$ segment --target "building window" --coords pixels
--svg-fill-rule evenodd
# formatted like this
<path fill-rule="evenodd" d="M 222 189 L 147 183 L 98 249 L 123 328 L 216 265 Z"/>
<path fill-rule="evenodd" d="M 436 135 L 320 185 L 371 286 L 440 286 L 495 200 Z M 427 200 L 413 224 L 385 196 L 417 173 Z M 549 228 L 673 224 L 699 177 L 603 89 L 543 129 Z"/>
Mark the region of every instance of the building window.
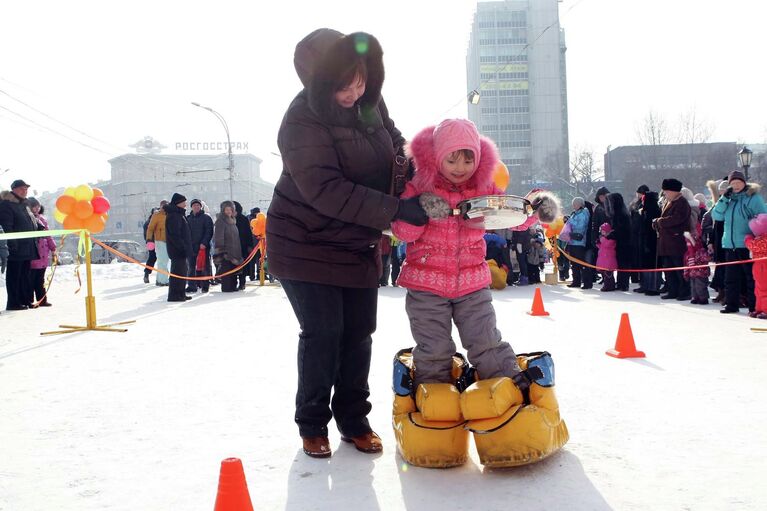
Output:
<path fill-rule="evenodd" d="M 526 54 L 521 55 L 499 55 L 497 58 L 499 62 L 503 63 L 524 62 L 529 61 Z"/>
<path fill-rule="evenodd" d="M 502 80 L 516 80 L 520 79 L 527 80 L 528 78 L 528 72 L 512 72 L 510 73 L 498 73 L 498 78 Z"/>
<path fill-rule="evenodd" d="M 492 55 L 494 56 L 481 56 L 480 59 L 480 63 L 495 63 L 496 61 L 496 56 Z"/>
<path fill-rule="evenodd" d="M 479 42 L 480 45 L 494 45 L 495 43 L 495 39 L 480 39 Z"/>
<path fill-rule="evenodd" d="M 505 89 L 498 91 L 498 96 L 528 96 L 528 89 Z M 483 94 L 485 93 L 483 90 Z"/>
<path fill-rule="evenodd" d="M 495 26 L 495 22 L 491 20 L 492 21 L 481 21 L 478 23 L 478 27 L 481 28 L 492 28 Z"/>

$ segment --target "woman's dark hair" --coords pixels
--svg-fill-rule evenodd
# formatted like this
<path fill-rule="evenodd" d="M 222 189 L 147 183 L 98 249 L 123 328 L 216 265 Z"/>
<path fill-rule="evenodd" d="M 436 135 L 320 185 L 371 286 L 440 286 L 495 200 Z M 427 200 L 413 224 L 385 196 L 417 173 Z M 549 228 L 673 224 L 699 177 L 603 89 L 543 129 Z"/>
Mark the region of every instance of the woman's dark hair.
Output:
<path fill-rule="evenodd" d="M 365 58 L 358 58 L 351 63 L 349 67 L 344 70 L 339 77 L 336 86 L 336 91 L 339 91 L 352 84 L 356 77 L 359 77 L 363 83 L 367 82 L 368 75 L 367 64 Z"/>
<path fill-rule="evenodd" d="M 622 196 L 620 193 L 610 193 L 606 195 L 604 202 L 605 212 L 614 230 L 629 229 L 630 219 L 629 213 Z"/>

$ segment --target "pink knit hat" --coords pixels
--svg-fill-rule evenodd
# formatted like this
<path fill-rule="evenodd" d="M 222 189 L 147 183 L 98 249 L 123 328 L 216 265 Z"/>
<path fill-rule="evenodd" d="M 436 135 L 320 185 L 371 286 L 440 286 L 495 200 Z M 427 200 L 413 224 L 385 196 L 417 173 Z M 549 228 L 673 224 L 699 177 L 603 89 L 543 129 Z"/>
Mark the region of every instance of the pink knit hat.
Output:
<path fill-rule="evenodd" d="M 445 157 L 451 153 L 458 150 L 465 149 L 471 150 L 474 154 L 474 171 L 476 171 L 478 165 L 481 157 L 480 144 L 480 137 L 476 127 L 471 121 L 464 119 L 447 119 L 436 126 L 433 132 L 433 139 L 434 153 L 436 157 L 436 163 L 440 166 Z"/>

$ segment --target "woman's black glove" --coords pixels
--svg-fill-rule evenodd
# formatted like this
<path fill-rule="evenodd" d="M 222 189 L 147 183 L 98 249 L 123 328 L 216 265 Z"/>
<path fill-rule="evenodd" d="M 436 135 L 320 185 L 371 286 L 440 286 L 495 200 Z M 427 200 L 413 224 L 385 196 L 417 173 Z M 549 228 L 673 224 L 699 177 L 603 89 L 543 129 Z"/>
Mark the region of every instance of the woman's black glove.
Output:
<path fill-rule="evenodd" d="M 730 199 L 732 196 L 734 191 L 732 187 L 728 187 L 723 195 L 725 198 Z"/>
<path fill-rule="evenodd" d="M 405 199 L 400 199 L 397 212 L 394 217 L 394 220 L 400 220 L 416 226 L 422 226 L 427 224 L 429 218 L 426 212 L 420 203 L 420 195 Z"/>

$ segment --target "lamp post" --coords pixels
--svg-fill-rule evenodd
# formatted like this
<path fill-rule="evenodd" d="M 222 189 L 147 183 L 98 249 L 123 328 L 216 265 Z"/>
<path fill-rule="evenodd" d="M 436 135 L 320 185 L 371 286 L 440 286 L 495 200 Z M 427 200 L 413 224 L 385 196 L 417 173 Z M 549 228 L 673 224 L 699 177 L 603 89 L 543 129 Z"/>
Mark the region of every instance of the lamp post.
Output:
<path fill-rule="evenodd" d="M 752 157 L 752 151 L 748 147 L 744 145 L 738 153 L 739 158 L 741 166 L 744 170 L 746 180 L 748 180 L 749 176 L 748 172 L 751 165 Z"/>
<path fill-rule="evenodd" d="M 206 110 L 214 114 L 218 118 L 225 130 L 227 139 L 228 155 L 229 188 L 229 199 L 233 202 L 233 178 L 234 162 L 232 152 L 232 147 L 228 125 L 221 114 L 209 107 L 201 105 L 195 102 L 191 102 L 192 105 Z"/>
<path fill-rule="evenodd" d="M 479 104 L 480 100 L 480 93 L 477 89 L 473 89 L 475 90 L 470 91 L 467 96 L 468 102 L 473 105 L 475 105 Z"/>

